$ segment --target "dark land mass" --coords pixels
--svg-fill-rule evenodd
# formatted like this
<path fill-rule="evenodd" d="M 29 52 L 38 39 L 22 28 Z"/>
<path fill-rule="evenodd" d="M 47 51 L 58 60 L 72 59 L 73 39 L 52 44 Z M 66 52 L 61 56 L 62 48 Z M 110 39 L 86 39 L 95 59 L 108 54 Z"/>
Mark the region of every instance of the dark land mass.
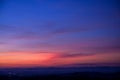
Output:
<path fill-rule="evenodd" d="M 45 72 L 52 70 L 51 71 L 56 71 L 53 73 L 46 74 L 44 73 L 43 75 L 42 72 L 40 72 L 41 71 L 41 69 L 37 69 L 37 70 L 29 69 L 27 70 L 28 72 L 25 71 L 26 69 L 20 69 L 21 72 L 21 74 L 19 74 L 20 72 L 18 74 L 16 69 L 12 69 L 11 71 L 13 71 L 14 73 L 11 73 L 10 70 L 9 71 L 7 70 L 7 71 L 5 71 L 5 73 L 4 73 L 4 70 L 2 69 L 0 70 L 0 80 L 120 80 L 120 68 L 117 69 L 117 68 L 93 68 L 91 69 L 90 67 L 89 69 L 87 68 L 86 69 L 85 68 L 82 68 L 83 71 L 79 71 L 79 69 L 81 70 L 81 68 L 78 68 L 75 70 L 73 68 L 72 69 L 71 68 L 66 68 L 66 69 L 69 69 L 65 72 L 65 68 L 63 69 L 64 72 L 63 73 L 59 73 L 60 67 L 58 71 L 58 68 L 50 68 L 50 70 L 49 69 L 46 71 Z M 42 71 L 44 72 L 44 69 L 42 69 Z M 36 75 L 35 72 L 38 71 Z M 69 70 L 73 70 L 71 72 Z M 24 71 L 21 71 L 21 70 L 24 70 Z M 83 69 L 85 69 L 84 71 Z M 88 69 L 87 71 L 86 69 Z M 14 70 L 16 71 L 14 72 Z M 30 70 L 32 70 L 31 72 Z M 62 70 L 62 67 L 61 70 Z M 97 69 L 95 70 L 95 69 Z M 107 69 L 109 69 L 107 70 Z M 16 72 L 16 74 L 15 73 Z M 39 72 L 39 74 L 38 73 Z M 46 70 L 46 69 L 45 69 Z M 94 70 L 93 69 L 94 69 Z M 100 69 L 100 70 L 99 70 Z M 3 71 L 2 70 L 3 70 Z M 77 70 L 78 70 L 78 71 Z M 86 71 L 85 70 L 86 70 Z M 106 71 L 105 70 L 106 70 Z M 8 71 L 8 72 L 7 72 Z M 69 71 L 69 72 L 68 71 Z M 25 73 L 24 73 L 25 72 Z M 57 72 L 58 72 L 58 73 Z"/>
<path fill-rule="evenodd" d="M 18 75 L 14 76 L 4 75 L 0 75 L 0 80 L 120 80 L 120 72 L 112 73 L 106 73 L 92 72 L 76 72 L 68 74 L 54 75 L 56 74 L 52 75 L 38 75 L 34 76 L 36 75 L 32 76 L 16 76 Z"/>

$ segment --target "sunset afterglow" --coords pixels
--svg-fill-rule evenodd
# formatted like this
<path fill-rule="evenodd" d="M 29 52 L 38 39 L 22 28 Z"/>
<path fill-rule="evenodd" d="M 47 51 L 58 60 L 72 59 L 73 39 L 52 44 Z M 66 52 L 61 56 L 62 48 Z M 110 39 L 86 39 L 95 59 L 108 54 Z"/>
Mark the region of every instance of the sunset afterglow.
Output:
<path fill-rule="evenodd" d="M 0 68 L 14 68 L 18 67 L 21 68 L 28 67 L 26 68 L 33 67 L 71 67 L 76 66 L 74 67 L 89 66 L 120 66 L 120 31 L 120 10 L 118 9 L 119 5 L 116 5 L 116 0 L 80 0 L 0 0 Z"/>

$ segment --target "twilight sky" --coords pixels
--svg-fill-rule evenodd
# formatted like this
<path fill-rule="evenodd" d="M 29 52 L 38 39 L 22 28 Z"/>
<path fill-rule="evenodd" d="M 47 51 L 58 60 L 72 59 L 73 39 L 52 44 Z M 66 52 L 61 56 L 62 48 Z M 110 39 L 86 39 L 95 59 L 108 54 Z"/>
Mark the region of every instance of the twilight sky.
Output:
<path fill-rule="evenodd" d="M 119 0 L 0 0 L 0 67 L 41 67 L 62 66 L 87 66 L 87 65 L 91 66 L 95 65 L 99 66 L 104 65 L 113 66 L 120 65 L 120 42 L 119 44 L 120 38 L 120 11 Z"/>

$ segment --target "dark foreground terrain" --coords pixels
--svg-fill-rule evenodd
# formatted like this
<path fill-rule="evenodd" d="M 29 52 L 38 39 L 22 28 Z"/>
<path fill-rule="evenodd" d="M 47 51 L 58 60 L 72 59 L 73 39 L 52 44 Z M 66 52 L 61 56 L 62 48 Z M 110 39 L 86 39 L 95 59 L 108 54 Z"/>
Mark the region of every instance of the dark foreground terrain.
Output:
<path fill-rule="evenodd" d="M 93 72 L 76 72 L 72 73 L 62 74 L 57 75 L 53 74 L 55 75 L 45 75 L 43 76 L 39 75 L 29 76 L 25 76 L 11 75 L 0 75 L 0 80 L 120 80 L 120 72 L 111 73 L 107 73 Z"/>
<path fill-rule="evenodd" d="M 120 67 L 79 67 L 81 68 L 77 67 L 73 67 L 71 68 L 9 68 L 11 69 L 4 68 L 0 68 L 0 80 L 120 80 Z"/>

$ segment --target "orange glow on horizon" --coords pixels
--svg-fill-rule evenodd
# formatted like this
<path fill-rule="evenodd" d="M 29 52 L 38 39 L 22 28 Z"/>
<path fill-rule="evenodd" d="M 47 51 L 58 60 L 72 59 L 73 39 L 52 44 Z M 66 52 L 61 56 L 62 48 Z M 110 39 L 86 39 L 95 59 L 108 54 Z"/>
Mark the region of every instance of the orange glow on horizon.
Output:
<path fill-rule="evenodd" d="M 56 53 L 57 54 L 53 53 L 42 53 L 38 54 L 34 53 L 36 54 L 30 53 L 20 53 L 22 54 L 18 53 L 20 54 L 16 53 L 3 53 L 5 54 L 0 54 L 0 67 L 43 67 L 58 66 L 58 67 L 67 65 L 78 64 L 99 64 L 103 63 L 101 64 L 110 63 L 115 63 L 119 61 L 120 59 L 119 60 L 120 55 L 117 53 L 108 53 L 110 54 L 106 53 L 102 54 L 99 53 L 99 54 L 84 56 L 76 56 L 70 57 L 72 56 L 65 57 L 61 57 L 60 54 Z"/>
<path fill-rule="evenodd" d="M 1 54 L 0 57 L 0 67 L 3 67 L 1 66 L 6 67 L 20 67 L 29 66 L 27 67 L 32 66 L 41 65 L 42 67 L 43 63 L 46 63 L 44 62 L 50 59 L 56 55 L 48 53 L 41 54 L 43 53 L 39 54 L 33 54 L 29 53 L 31 54 L 25 53 L 20 53 L 22 54 L 18 53 L 20 54 L 15 53 L 17 54 L 13 53 L 4 53 L 6 54 Z"/>

